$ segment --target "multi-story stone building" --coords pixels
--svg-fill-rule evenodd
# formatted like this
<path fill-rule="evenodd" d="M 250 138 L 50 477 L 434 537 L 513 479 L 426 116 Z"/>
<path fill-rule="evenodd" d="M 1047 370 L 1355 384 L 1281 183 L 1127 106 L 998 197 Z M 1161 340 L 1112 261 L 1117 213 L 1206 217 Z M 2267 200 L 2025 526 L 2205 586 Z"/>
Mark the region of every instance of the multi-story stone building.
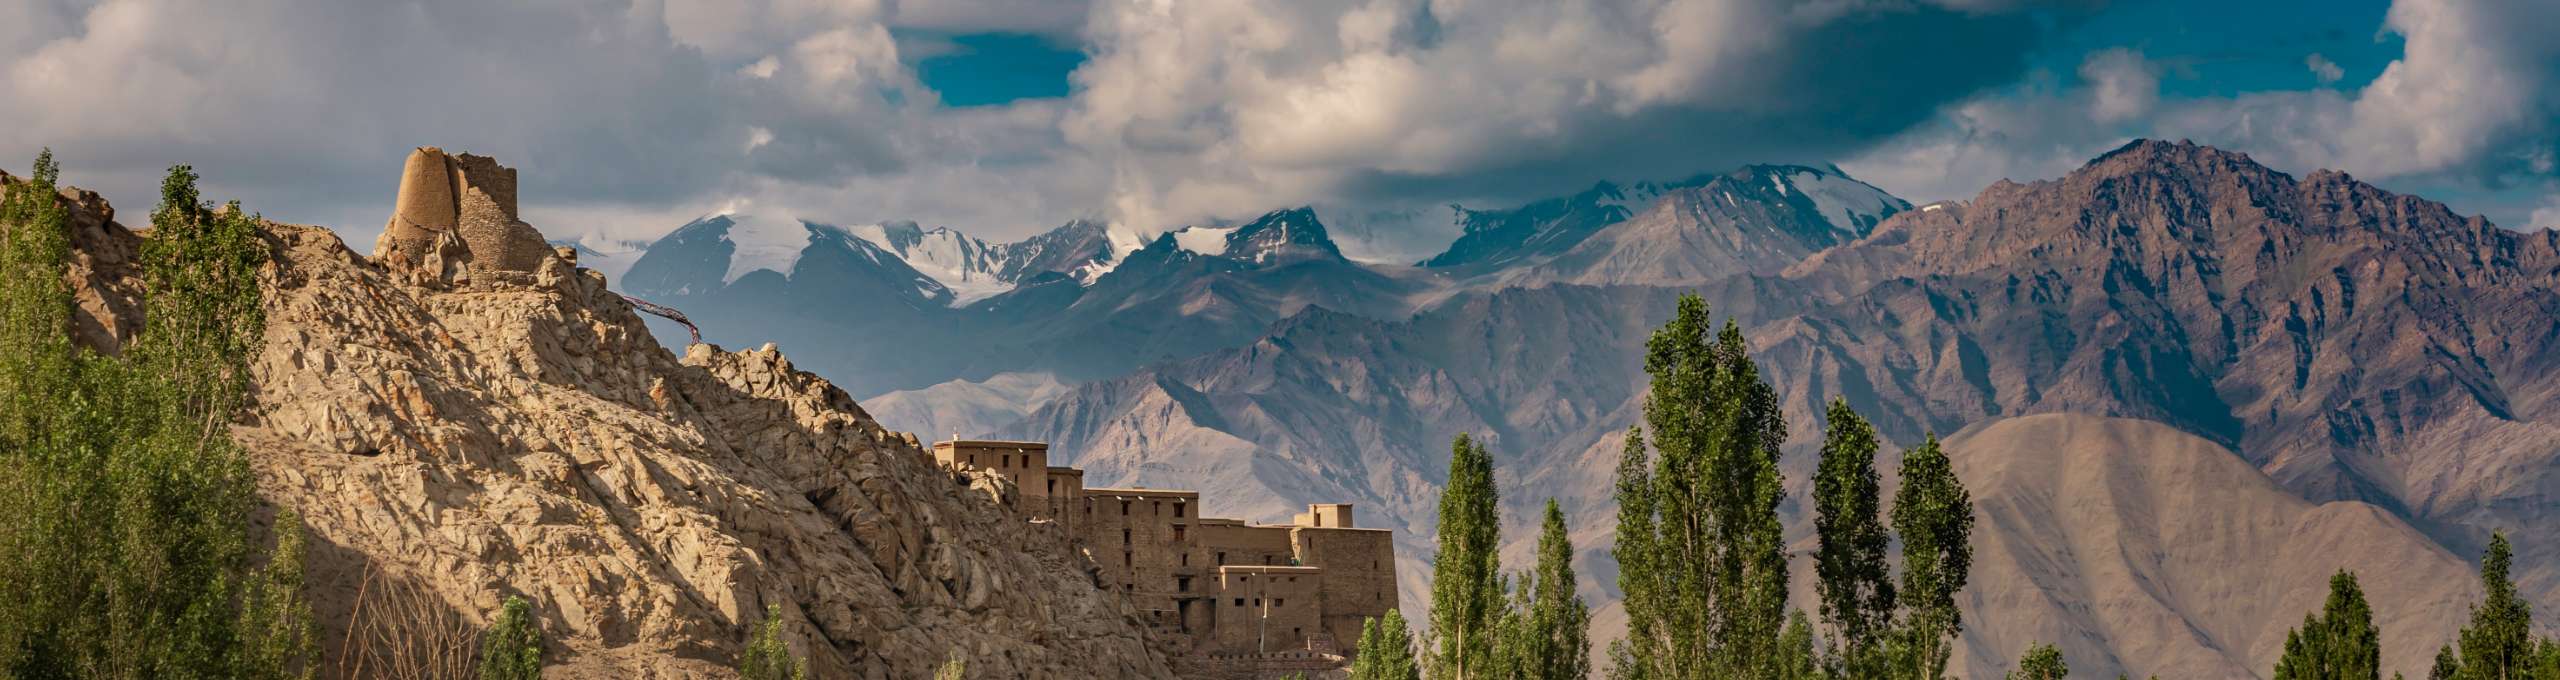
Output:
<path fill-rule="evenodd" d="M 1016 484 L 1015 502 L 1033 517 L 1055 522 L 1076 537 L 1098 566 L 1101 582 L 1129 594 L 1158 630 L 1187 643 L 1192 653 L 1214 656 L 1245 656 L 1297 651 L 1349 655 L 1367 618 L 1382 616 L 1398 603 L 1391 531 L 1358 527 L 1350 504 L 1315 504 L 1285 525 L 1250 524 L 1241 520 L 1205 517 L 1197 491 L 1137 488 L 1085 488 L 1081 469 L 1048 465 L 1045 443 L 953 439 L 933 445 L 937 461 L 948 467 L 976 467 L 1000 473 Z"/>

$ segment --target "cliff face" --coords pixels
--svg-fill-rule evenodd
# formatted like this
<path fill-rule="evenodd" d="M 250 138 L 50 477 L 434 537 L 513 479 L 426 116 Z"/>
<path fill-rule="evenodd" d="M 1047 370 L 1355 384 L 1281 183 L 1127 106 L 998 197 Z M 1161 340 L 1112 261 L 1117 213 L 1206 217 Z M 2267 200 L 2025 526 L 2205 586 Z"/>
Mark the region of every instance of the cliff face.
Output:
<path fill-rule="evenodd" d="M 920 678 L 954 655 L 983 677 L 1164 677 L 1170 674 L 1123 598 L 1104 594 L 1062 532 L 1033 524 L 988 500 L 997 483 L 939 472 L 911 437 L 883 429 L 844 393 L 769 349 L 731 352 L 696 344 L 680 359 L 659 346 L 602 277 L 553 252 L 472 258 L 470 241 L 436 244 L 446 255 L 508 263 L 511 276 L 456 276 L 436 258 L 363 258 L 320 228 L 270 224 L 275 259 L 265 303 L 270 326 L 253 366 L 255 411 L 235 427 L 270 504 L 299 509 L 310 530 L 312 591 L 332 660 L 345 656 L 351 623 L 384 617 L 381 583 L 412 583 L 431 617 L 483 623 L 508 594 L 532 600 L 556 645 L 548 660 L 556 676 L 632 678 L 725 676 L 767 607 L 778 607 L 791 648 L 810 662 L 810 677 Z M 84 262 L 130 246 L 134 235 L 99 217 L 111 237 L 81 242 Z M 129 299 L 129 284 L 101 278 L 82 298 Z"/>

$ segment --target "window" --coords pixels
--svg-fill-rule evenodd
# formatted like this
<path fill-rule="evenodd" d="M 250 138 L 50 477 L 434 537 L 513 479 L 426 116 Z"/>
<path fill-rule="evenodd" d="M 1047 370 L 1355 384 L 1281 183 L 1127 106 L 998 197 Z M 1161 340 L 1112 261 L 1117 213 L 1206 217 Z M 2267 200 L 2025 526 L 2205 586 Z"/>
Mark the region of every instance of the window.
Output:
<path fill-rule="evenodd" d="M 1188 577 L 1177 577 L 1177 591 L 1182 592 L 1190 592 L 1191 579 Z"/>
<path fill-rule="evenodd" d="M 1186 508 L 1186 504 L 1178 502 L 1174 507 L 1174 518 L 1181 518 L 1185 517 Z"/>
<path fill-rule="evenodd" d="M 1178 554 L 1180 566 L 1188 567 L 1188 552 Z"/>
<path fill-rule="evenodd" d="M 1011 456 L 1008 454 L 1000 457 L 1000 467 L 1012 467 L 1012 461 Z"/>
<path fill-rule="evenodd" d="M 1131 501 L 1123 500 L 1120 503 L 1121 516 L 1126 516 L 1130 515 Z"/>
<path fill-rule="evenodd" d="M 1160 501 L 1151 501 L 1151 514 L 1159 516 L 1163 514 L 1162 509 L 1163 503 Z"/>
<path fill-rule="evenodd" d="M 1216 565 L 1222 566 L 1227 563 L 1225 552 L 1222 551 L 1215 554 L 1215 561 Z"/>
<path fill-rule="evenodd" d="M 1172 536 L 1174 541 L 1182 541 L 1185 537 L 1185 527 L 1182 525 L 1174 525 L 1172 528 Z"/>
<path fill-rule="evenodd" d="M 1240 598 L 1234 598 L 1233 605 L 1235 607 L 1242 607 L 1246 605 L 1244 599 L 1239 597 Z"/>
<path fill-rule="evenodd" d="M 1285 606 L 1285 598 L 1274 598 L 1272 606 L 1276 608 Z"/>
<path fill-rule="evenodd" d="M 1258 607 L 1262 606 L 1263 600 L 1260 598 L 1253 598 L 1252 602 L 1254 606 Z"/>
<path fill-rule="evenodd" d="M 1133 567 L 1133 553 L 1125 550 L 1123 554 L 1124 560 L 1124 567 Z"/>
<path fill-rule="evenodd" d="M 1046 484 L 1048 493 L 1055 495 L 1057 491 L 1057 482 L 1053 479 L 1049 479 Z"/>
<path fill-rule="evenodd" d="M 1123 528 L 1122 535 L 1124 546 L 1132 545 L 1132 530 L 1127 528 Z"/>

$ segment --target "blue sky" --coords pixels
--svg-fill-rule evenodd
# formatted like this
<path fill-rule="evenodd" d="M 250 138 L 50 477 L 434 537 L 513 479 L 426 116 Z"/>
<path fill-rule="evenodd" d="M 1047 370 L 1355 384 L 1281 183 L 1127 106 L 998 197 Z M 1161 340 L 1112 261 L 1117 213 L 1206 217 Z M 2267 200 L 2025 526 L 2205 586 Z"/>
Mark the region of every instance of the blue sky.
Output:
<path fill-rule="evenodd" d="M 1085 61 L 1083 46 L 1050 36 L 1004 32 L 945 35 L 928 32 L 900 33 L 905 42 L 915 46 L 912 62 L 918 79 L 927 87 L 939 93 L 945 105 L 956 107 L 999 106 L 1025 99 L 1063 98 L 1070 92 L 1069 74 Z"/>
<path fill-rule="evenodd" d="M 446 0 L 430 3 L 381 0 L 0 0 L 0 163 L 55 148 L 70 180 L 128 202 L 147 196 L 169 163 L 194 163 L 214 193 L 283 219 L 330 225 L 360 241 L 379 228 L 405 151 L 423 144 L 492 155 L 521 168 L 528 217 L 554 235 L 650 238 L 705 212 L 752 209 L 841 223 L 908 219 L 1004 241 L 1091 216 L 1142 233 L 1307 204 L 1371 240 L 1352 249 L 1394 260 L 1447 244 L 1447 205 L 1502 206 L 1613 180 L 1673 178 L 1755 162 L 1830 162 L 1910 200 L 1964 199 L 1995 180 L 2052 178 L 2133 137 L 2185 138 L 2240 151 L 2287 172 L 2332 167 L 2516 227 L 2560 225 L 2560 16 L 2550 0 L 2153 1 L 1921 0 L 1804 3 L 1791 0 L 879 0 L 852 4 L 786 0 Z"/>

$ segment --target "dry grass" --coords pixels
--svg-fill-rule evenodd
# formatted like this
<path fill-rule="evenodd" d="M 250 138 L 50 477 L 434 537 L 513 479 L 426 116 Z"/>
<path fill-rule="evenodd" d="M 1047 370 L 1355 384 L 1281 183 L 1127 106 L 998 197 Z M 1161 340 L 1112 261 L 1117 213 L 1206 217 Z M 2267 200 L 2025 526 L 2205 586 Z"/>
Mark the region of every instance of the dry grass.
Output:
<path fill-rule="evenodd" d="M 481 626 L 463 613 L 452 609 L 417 578 L 368 565 L 349 617 L 345 638 L 341 643 L 334 677 L 353 679 L 414 680 L 456 680 L 476 677 Z"/>

